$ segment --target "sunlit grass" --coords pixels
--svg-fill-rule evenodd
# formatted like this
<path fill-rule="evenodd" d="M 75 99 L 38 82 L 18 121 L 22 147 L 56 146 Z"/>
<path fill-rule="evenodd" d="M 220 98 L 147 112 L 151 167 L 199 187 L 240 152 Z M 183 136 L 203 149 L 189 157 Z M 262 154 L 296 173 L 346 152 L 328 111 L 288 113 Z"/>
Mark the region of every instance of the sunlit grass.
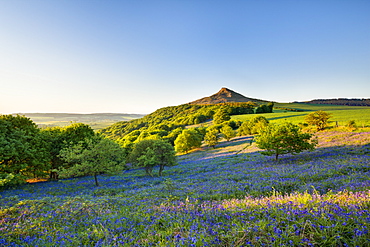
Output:
<path fill-rule="evenodd" d="M 306 122 L 304 120 L 305 116 L 313 111 L 323 110 L 333 115 L 332 116 L 329 121 L 330 121 L 329 126 L 334 127 L 337 125 L 342 127 L 346 126 L 349 120 L 355 120 L 357 127 L 370 127 L 370 107 L 350 106 L 342 106 L 320 105 L 300 104 L 294 103 L 290 103 L 282 104 L 280 103 L 276 106 L 281 107 L 302 110 L 297 112 L 278 109 L 274 109 L 274 113 L 256 114 L 237 115 L 232 117 L 233 120 L 237 120 L 244 121 L 249 120 L 256 116 L 262 116 L 266 117 L 269 121 L 277 123 L 287 121 L 297 124 Z"/>

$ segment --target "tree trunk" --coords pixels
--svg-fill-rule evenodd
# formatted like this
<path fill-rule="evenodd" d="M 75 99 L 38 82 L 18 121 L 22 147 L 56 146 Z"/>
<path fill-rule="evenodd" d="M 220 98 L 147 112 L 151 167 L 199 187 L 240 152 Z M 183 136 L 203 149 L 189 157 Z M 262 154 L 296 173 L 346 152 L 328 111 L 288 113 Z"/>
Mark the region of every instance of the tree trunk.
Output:
<path fill-rule="evenodd" d="M 276 153 L 275 157 L 275 161 L 278 161 L 278 155 L 280 154 Z"/>
<path fill-rule="evenodd" d="M 99 185 L 97 178 L 97 174 L 94 174 L 95 184 L 96 186 L 100 186 Z"/>
<path fill-rule="evenodd" d="M 160 165 L 159 172 L 159 176 L 162 176 L 162 171 L 164 170 L 164 166 L 162 165 Z"/>

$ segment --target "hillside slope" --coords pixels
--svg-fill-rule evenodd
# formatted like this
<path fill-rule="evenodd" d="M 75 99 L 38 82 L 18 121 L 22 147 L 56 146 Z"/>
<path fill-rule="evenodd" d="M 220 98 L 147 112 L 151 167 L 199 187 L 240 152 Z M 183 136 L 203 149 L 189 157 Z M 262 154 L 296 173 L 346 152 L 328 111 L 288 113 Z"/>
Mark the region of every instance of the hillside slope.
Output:
<path fill-rule="evenodd" d="M 370 209 L 370 160 L 369 132 L 358 133 L 346 132 L 319 132 L 318 136 L 319 144 L 316 150 L 295 155 L 285 155 L 278 164 L 270 157 L 261 155 L 254 143 L 250 145 L 250 137 L 239 137 L 227 142 L 221 142 L 215 149 L 205 147 L 186 155 L 178 156 L 179 165 L 165 168 L 163 177 L 146 177 L 144 169 L 132 169 L 113 176 L 99 175 L 102 186 L 93 186 L 93 176 L 31 184 L 0 192 L 1 216 L 3 220 L 0 229 L 0 246 L 82 246 L 166 246 L 221 246 L 230 247 L 253 246 L 367 246 L 370 230 L 368 213 Z"/>

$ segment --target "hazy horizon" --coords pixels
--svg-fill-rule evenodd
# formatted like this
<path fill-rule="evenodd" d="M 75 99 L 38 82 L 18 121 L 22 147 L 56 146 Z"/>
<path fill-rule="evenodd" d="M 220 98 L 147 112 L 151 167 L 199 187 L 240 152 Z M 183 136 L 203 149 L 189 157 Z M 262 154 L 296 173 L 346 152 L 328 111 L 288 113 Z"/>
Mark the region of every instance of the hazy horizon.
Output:
<path fill-rule="evenodd" d="M 39 0 L 19 1 L 4 0 L 0 4 L 0 30 L 2 34 L 0 41 L 0 114 L 21 113 L 111 113 L 148 114 L 159 108 L 184 104 L 213 94 L 226 87 L 247 97 L 279 102 L 307 101 L 315 99 L 350 98 L 370 98 L 370 28 L 370 1 L 264 1 L 155 1 L 43 1 Z"/>

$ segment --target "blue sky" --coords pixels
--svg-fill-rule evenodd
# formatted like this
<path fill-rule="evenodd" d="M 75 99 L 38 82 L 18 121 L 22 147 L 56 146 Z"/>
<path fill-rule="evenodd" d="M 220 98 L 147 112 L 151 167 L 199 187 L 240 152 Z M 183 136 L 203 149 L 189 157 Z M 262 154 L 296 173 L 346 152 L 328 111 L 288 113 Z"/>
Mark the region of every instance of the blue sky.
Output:
<path fill-rule="evenodd" d="M 0 84 L 1 88 L 0 113 L 59 112 L 94 113 L 98 112 L 149 113 L 161 107 L 183 104 L 215 93 L 223 86 L 249 97 L 280 102 L 302 101 L 321 98 L 370 98 L 370 1 L 360 0 L 277 1 L 237 0 L 226 1 L 208 0 L 137 1 L 55 0 L 1 0 L 0 5 Z"/>

